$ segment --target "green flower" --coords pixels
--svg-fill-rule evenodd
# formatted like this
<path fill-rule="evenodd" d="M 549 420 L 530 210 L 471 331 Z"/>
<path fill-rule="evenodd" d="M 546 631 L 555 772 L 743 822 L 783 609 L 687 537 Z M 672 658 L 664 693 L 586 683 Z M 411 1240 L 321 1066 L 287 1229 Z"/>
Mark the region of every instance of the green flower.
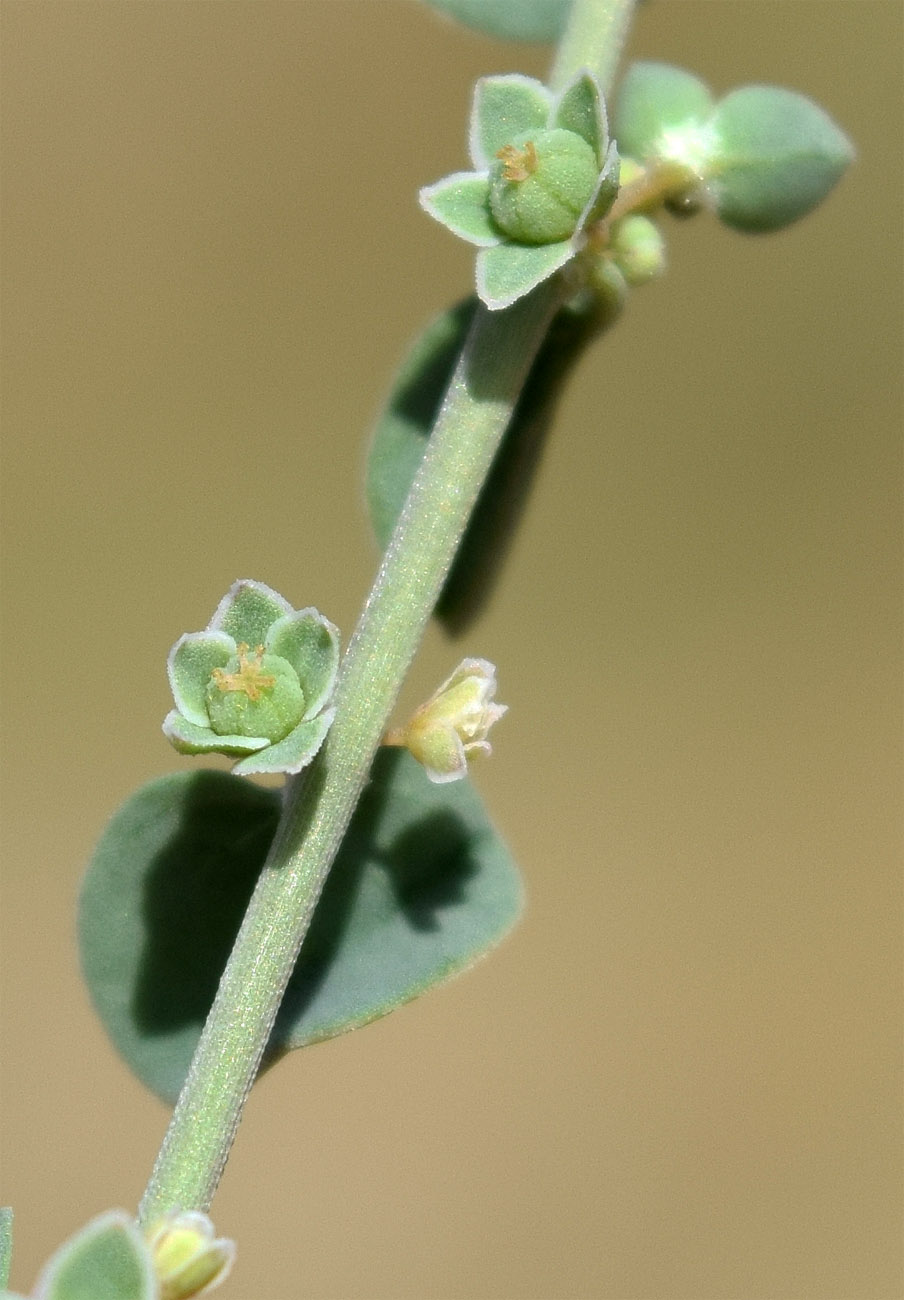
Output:
<path fill-rule="evenodd" d="M 333 710 L 327 707 L 335 684 L 339 655 L 338 630 L 315 609 L 293 610 L 283 597 L 262 583 L 244 579 L 233 584 L 204 631 L 182 635 L 168 657 L 168 673 L 176 708 L 165 717 L 163 732 L 179 752 L 189 754 L 219 752 L 241 758 L 233 770 L 240 774 L 296 773 L 313 760 L 333 720 Z"/>
<path fill-rule="evenodd" d="M 228 1274 L 235 1258 L 235 1243 L 227 1238 L 215 1238 L 213 1225 L 207 1215 L 197 1212 L 176 1212 L 163 1217 L 147 1230 L 146 1237 L 160 1289 L 160 1300 L 188 1300 L 218 1287 Z"/>
<path fill-rule="evenodd" d="M 492 752 L 487 738 L 490 728 L 507 710 L 507 706 L 495 703 L 496 671 L 494 664 L 482 659 L 464 659 L 453 673 L 415 713 L 406 725 L 387 733 L 383 741 L 385 745 L 406 747 L 424 767 L 430 780 L 437 784 L 466 777 L 469 757 Z"/>
<path fill-rule="evenodd" d="M 516 74 L 483 78 L 477 82 L 471 118 L 470 154 L 475 170 L 454 174 L 420 191 L 420 202 L 426 211 L 453 232 L 478 247 L 476 277 L 478 296 L 491 311 L 507 307 L 566 265 L 583 248 L 585 227 L 606 215 L 618 191 L 619 163 L 614 144 L 609 141 L 605 109 L 598 86 L 591 73 L 583 72 L 557 98 L 537 80 Z"/>

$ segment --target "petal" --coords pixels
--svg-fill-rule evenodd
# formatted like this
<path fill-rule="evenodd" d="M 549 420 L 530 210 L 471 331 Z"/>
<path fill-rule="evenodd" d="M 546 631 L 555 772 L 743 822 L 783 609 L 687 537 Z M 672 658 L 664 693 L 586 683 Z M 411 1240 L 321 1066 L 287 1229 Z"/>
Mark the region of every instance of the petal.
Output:
<path fill-rule="evenodd" d="M 304 719 L 308 719 L 320 712 L 332 694 L 339 663 L 339 630 L 314 608 L 308 608 L 282 617 L 272 624 L 265 644 L 268 651 L 288 661 L 298 675 L 305 698 L 306 706 Z"/>
<path fill-rule="evenodd" d="M 489 660 L 473 657 L 463 659 L 449 677 L 438 689 L 431 698 L 435 698 L 469 678 L 481 678 L 481 698 L 491 697 L 496 687 L 496 667 Z"/>
<path fill-rule="evenodd" d="M 163 732 L 179 753 L 192 754 L 219 752 L 233 756 L 253 753 L 271 744 L 266 738 L 233 735 L 218 735 L 209 727 L 198 726 L 182 717 L 178 711 L 173 710 L 166 717 L 163 724 Z"/>
<path fill-rule="evenodd" d="M 490 310 L 498 310 L 509 306 L 553 274 L 571 259 L 575 251 L 572 239 L 549 244 L 533 246 L 506 243 L 496 248 L 483 249 L 478 253 L 476 284 L 478 296 Z"/>
<path fill-rule="evenodd" d="M 483 173 L 461 172 L 449 176 L 431 186 L 422 188 L 419 194 L 419 201 L 422 208 L 454 234 L 479 247 L 491 247 L 501 242 L 501 237 L 492 220 L 488 203 L 489 185 L 487 176 Z"/>
<path fill-rule="evenodd" d="M 568 130 L 582 137 L 594 150 L 601 167 L 609 144 L 605 107 L 598 84 L 590 72 L 584 71 L 564 90 L 553 111 L 550 125 Z"/>
<path fill-rule="evenodd" d="M 495 157 L 498 150 L 522 132 L 545 129 L 552 104 L 552 95 L 541 82 L 521 74 L 482 77 L 476 83 L 470 123 L 469 145 L 470 155 L 476 168 L 486 169 Z"/>
<path fill-rule="evenodd" d="M 240 775 L 247 775 L 269 773 L 297 773 L 311 762 L 320 748 L 333 720 L 335 710 L 327 709 L 315 718 L 302 722 L 282 740 L 269 746 L 258 754 L 245 758 L 234 766 L 233 773 Z"/>
<path fill-rule="evenodd" d="M 213 669 L 224 667 L 230 657 L 236 654 L 236 641 L 226 633 L 205 631 L 183 635 L 171 649 L 167 662 L 167 671 L 172 692 L 178 712 L 188 721 L 198 726 L 207 727 L 209 722 L 206 704 L 206 691 Z"/>
<path fill-rule="evenodd" d="M 620 176 L 620 160 L 614 140 L 609 147 L 604 164 L 595 188 L 588 201 L 579 219 L 577 230 L 582 230 L 587 224 L 600 219 L 609 211 L 618 193 Z"/>
<path fill-rule="evenodd" d="M 292 612 L 292 606 L 278 593 L 264 584 L 253 580 L 240 580 L 235 582 L 218 606 L 207 629 L 227 632 L 237 642 L 245 642 L 252 648 L 264 642 L 270 625 L 278 618 Z"/>

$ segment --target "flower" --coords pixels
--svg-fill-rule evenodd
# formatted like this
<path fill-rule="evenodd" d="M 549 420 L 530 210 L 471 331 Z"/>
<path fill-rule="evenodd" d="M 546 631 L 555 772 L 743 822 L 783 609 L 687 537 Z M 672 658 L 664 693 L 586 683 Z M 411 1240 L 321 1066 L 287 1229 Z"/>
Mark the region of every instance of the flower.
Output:
<path fill-rule="evenodd" d="M 232 770 L 242 774 L 297 772 L 311 762 L 332 723 L 334 711 L 327 706 L 333 692 L 339 660 L 339 631 L 314 608 L 296 611 L 277 593 L 260 582 L 241 580 L 233 584 L 204 631 L 182 635 L 168 656 L 168 674 L 176 707 L 163 722 L 164 733 L 178 751 L 187 754 L 218 752 L 241 758 Z"/>
<path fill-rule="evenodd" d="M 614 143 L 610 144 L 604 104 L 595 77 L 583 71 L 556 97 L 539 81 L 517 74 L 482 78 L 477 82 L 471 118 L 470 156 L 476 170 L 454 174 L 421 190 L 420 201 L 425 210 L 451 231 L 478 247 L 476 276 L 478 296 L 490 310 L 506 308 L 564 266 L 583 249 L 585 228 L 605 215 L 618 193 L 619 163 Z"/>
<path fill-rule="evenodd" d="M 492 702 L 496 687 L 495 665 L 483 659 L 464 659 L 453 673 L 424 704 L 419 707 L 406 726 L 390 732 L 384 739 L 385 744 L 406 747 L 425 768 L 429 779 L 437 784 L 460 779 L 466 775 L 468 756 L 477 752 L 491 753 L 491 747 L 487 739 L 488 730 L 507 710 L 507 706 Z"/>
<path fill-rule="evenodd" d="M 214 1239 L 214 1228 L 209 1218 L 201 1212 L 184 1212 L 167 1215 L 157 1221 L 147 1230 L 146 1237 L 154 1268 L 160 1287 L 160 1300 L 186 1300 L 211 1290 L 222 1282 L 230 1271 L 235 1255 L 235 1243 L 227 1238 Z"/>

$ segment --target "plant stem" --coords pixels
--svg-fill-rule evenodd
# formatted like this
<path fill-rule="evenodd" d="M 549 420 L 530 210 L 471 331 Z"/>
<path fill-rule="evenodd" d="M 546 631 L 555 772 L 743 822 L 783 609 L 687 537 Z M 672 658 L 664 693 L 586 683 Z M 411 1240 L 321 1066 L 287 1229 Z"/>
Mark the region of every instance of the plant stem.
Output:
<path fill-rule="evenodd" d="M 608 95 L 628 33 L 636 0 L 574 0 L 566 29 L 558 46 L 549 81 L 550 88 L 556 91 L 562 90 L 577 73 L 586 68 L 595 74 L 604 95 Z"/>
<path fill-rule="evenodd" d="M 407 668 L 416 650 L 534 358 L 563 296 L 562 277 L 555 277 L 504 312 L 478 310 L 404 508 L 342 664 L 336 695 L 336 718 L 321 752 L 308 771 L 293 780 L 281 822 L 219 987 L 138 1213 L 145 1224 L 173 1208 L 207 1210 L 218 1184 L 247 1098 L 322 887 L 351 817 Z M 582 36 L 567 33 L 555 69 L 565 81 L 580 66 L 610 69 L 603 76 L 608 85 L 635 0 L 575 0 L 570 26 Z M 602 59 L 611 42 L 615 53 Z"/>
<path fill-rule="evenodd" d="M 178 1102 L 139 1212 L 144 1223 L 173 1208 L 206 1210 L 216 1189 L 239 1119 L 325 878 L 350 820 L 405 673 L 417 647 L 533 359 L 560 302 L 562 287 L 553 279 L 505 312 L 478 311 L 417 475 L 343 663 L 336 695 L 336 718 L 324 746 L 311 768 L 294 782 L 276 839 L 251 901 Z"/>

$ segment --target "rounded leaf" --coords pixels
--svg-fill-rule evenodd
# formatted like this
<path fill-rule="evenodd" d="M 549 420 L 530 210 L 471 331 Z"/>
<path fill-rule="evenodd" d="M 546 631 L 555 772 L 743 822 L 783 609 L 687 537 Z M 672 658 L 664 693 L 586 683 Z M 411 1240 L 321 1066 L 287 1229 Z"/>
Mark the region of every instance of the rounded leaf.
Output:
<path fill-rule="evenodd" d="M 556 41 L 564 30 L 572 0 L 426 0 L 432 7 L 469 26 L 490 35 L 504 39 L 540 42 Z"/>
<path fill-rule="evenodd" d="M 777 87 L 753 85 L 732 92 L 718 104 L 712 122 L 714 141 L 707 186 L 721 220 L 732 227 L 750 232 L 773 231 L 789 224 L 814 209 L 831 190 L 855 155 L 847 137 L 819 106 L 803 95 Z"/>
<path fill-rule="evenodd" d="M 619 88 L 614 112 L 614 133 L 620 152 L 644 160 L 666 156 L 674 157 L 675 137 L 684 134 L 691 137 L 707 124 L 713 111 L 713 99 L 707 86 L 697 77 L 683 69 L 659 62 L 639 61 L 630 66 Z"/>
<path fill-rule="evenodd" d="M 123 1211 L 111 1211 L 93 1220 L 65 1243 L 51 1258 L 41 1275 L 35 1293 L 35 1300 L 155 1300 L 158 1290 L 148 1250 L 136 1224 Z"/>
<path fill-rule="evenodd" d="M 98 846 L 83 885 L 79 919 L 79 939 L 83 968 L 93 1002 L 114 1044 L 137 1075 L 163 1099 L 175 1101 L 244 912 L 274 834 L 281 807 L 280 793 L 220 772 L 186 772 L 167 776 L 141 788 L 115 814 Z M 267 1057 L 272 1062 L 287 1050 L 328 1038 L 369 1022 L 470 965 L 501 939 L 521 912 L 520 876 L 469 782 L 433 786 L 415 760 L 402 750 L 382 749 L 319 902 L 278 1019 Z"/>

